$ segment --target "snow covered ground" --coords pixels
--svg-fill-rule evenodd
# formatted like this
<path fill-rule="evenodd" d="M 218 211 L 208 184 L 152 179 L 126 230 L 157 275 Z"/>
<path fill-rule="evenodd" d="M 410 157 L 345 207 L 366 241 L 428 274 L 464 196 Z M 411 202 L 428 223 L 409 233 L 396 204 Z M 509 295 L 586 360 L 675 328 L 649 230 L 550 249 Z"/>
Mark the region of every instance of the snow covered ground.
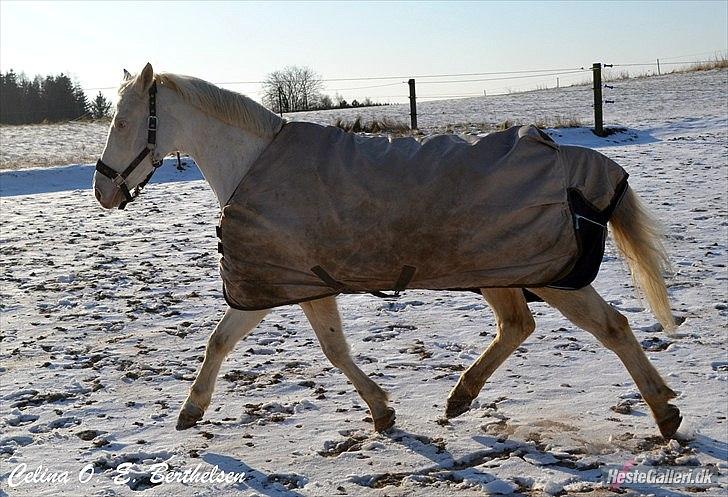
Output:
<path fill-rule="evenodd" d="M 47 167 L 82 162 L 94 162 L 103 149 L 108 131 L 108 123 L 100 122 L 70 122 L 66 123 L 41 125 L 0 126 L 0 169 L 13 169 L 33 167 Z"/>
<path fill-rule="evenodd" d="M 485 348 L 496 332 L 490 309 L 474 294 L 407 291 L 399 300 L 387 301 L 362 295 L 338 298 L 356 362 L 389 392 L 398 417 L 395 430 L 383 435 L 372 433 L 365 406 L 346 379 L 325 360 L 298 306 L 278 308 L 224 362 L 211 408 L 200 425 L 183 433 L 174 431 L 177 413 L 201 360 L 206 339 L 224 310 L 217 267 L 215 228 L 218 206 L 194 166 L 177 173 L 171 160 L 141 198 L 124 211 L 102 212 L 89 189 L 91 165 L 0 172 L 2 286 L 0 290 L 0 496 L 86 495 L 449 496 L 500 494 L 605 496 L 620 491 L 598 481 L 609 466 L 635 462 L 663 466 L 694 466 L 728 471 L 727 343 L 725 333 L 728 322 L 728 70 L 620 82 L 626 100 L 608 111 L 609 122 L 629 129 L 605 140 L 581 129 L 549 130 L 558 141 L 598 147 L 631 173 L 631 183 L 666 226 L 674 270 L 669 289 L 675 314 L 685 319 L 675 339 L 658 332 L 654 319 L 634 295 L 625 267 L 610 244 L 595 287 L 627 316 L 654 365 L 679 395 L 675 401 L 684 416 L 680 442 L 664 443 L 628 374 L 616 357 L 545 304 L 532 304 L 538 329 L 491 378 L 471 411 L 449 422 L 442 422 L 446 396 L 460 374 Z M 530 120 L 556 115 L 561 101 L 591 98 L 579 87 L 509 96 L 422 104 L 422 122 L 428 130 L 445 129 L 448 124 Z M 156 463 L 168 463 L 167 475 L 196 468 L 246 474 L 240 483 L 152 483 Z M 23 462 L 29 470 L 69 471 L 69 483 L 24 483 L 11 488 L 9 474 Z M 705 489 L 649 484 L 628 494 L 725 496 L 726 484 Z M 33 143 L 33 136 L 7 138 L 2 127 L 2 153 L 22 157 L 21 148 Z M 294 116 L 329 123 L 329 113 Z M 587 122 L 589 110 L 573 116 Z M 78 483 L 79 472 L 90 481 Z"/>

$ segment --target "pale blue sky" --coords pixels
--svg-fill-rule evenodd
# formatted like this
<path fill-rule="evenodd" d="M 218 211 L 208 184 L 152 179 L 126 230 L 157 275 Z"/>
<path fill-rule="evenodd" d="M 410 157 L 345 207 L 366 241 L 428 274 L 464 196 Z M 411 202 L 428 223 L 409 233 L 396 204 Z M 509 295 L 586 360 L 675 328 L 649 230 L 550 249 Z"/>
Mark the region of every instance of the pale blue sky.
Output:
<path fill-rule="evenodd" d="M 581 67 L 599 61 L 618 63 L 645 62 L 660 58 L 667 62 L 706 58 L 718 51 L 728 51 L 728 1 L 700 2 L 364 2 L 265 3 L 249 2 L 18 2 L 0 1 L 0 69 L 4 72 L 11 68 L 29 75 L 66 72 L 88 88 L 118 85 L 123 67 L 135 73 L 149 60 L 156 69 L 193 75 L 215 82 L 260 80 L 269 72 L 287 65 L 308 65 L 326 78 L 415 75 Z M 417 85 L 420 95 L 457 95 L 518 89 L 555 84 L 555 75 L 538 78 L 449 84 Z M 385 101 L 403 101 L 390 96 L 407 94 L 405 84 L 339 92 L 348 98 L 368 96 Z M 327 82 L 329 90 L 399 82 L 399 81 Z M 258 84 L 228 86 L 257 99 Z M 561 75 L 561 84 L 588 78 L 589 74 Z"/>

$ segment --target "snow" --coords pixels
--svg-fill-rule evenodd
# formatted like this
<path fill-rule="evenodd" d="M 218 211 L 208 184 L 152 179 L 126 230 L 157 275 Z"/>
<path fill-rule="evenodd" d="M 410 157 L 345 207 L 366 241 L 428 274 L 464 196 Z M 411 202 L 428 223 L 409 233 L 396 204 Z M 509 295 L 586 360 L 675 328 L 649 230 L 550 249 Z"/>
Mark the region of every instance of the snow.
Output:
<path fill-rule="evenodd" d="M 206 339 L 224 310 L 217 267 L 215 225 L 219 207 L 193 164 L 178 172 L 169 160 L 139 200 L 122 211 L 102 212 L 90 192 L 91 164 L 0 172 L 1 341 L 0 354 L 0 495 L 27 496 L 74 495 L 267 495 L 271 496 L 388 495 L 615 495 L 599 478 L 603 467 L 627 463 L 728 468 L 726 394 L 728 367 L 725 332 L 728 319 L 728 104 L 725 98 L 728 70 L 616 82 L 625 99 L 606 111 L 610 124 L 627 128 L 603 140 L 580 128 L 547 130 L 557 141 L 597 147 L 629 170 L 631 184 L 666 226 L 674 273 L 668 284 L 675 314 L 684 319 L 675 338 L 664 335 L 633 291 L 625 266 L 610 243 L 595 288 L 628 318 L 652 362 L 675 391 L 684 418 L 680 441 L 664 442 L 626 370 L 615 356 L 544 304 L 532 303 L 538 329 L 488 381 L 472 410 L 453 420 L 442 421 L 446 397 L 463 369 L 483 351 L 496 332 L 492 312 L 475 294 L 408 291 L 396 302 L 359 294 L 338 298 L 355 361 L 389 392 L 398 417 L 395 429 L 386 434 L 373 434 L 364 402 L 322 354 L 300 308 L 292 305 L 274 310 L 224 362 L 210 409 L 197 427 L 176 433 L 176 416 L 202 358 Z M 579 117 L 588 122 L 588 95 L 578 87 L 480 99 L 423 103 L 421 121 L 431 132 L 458 123 L 475 134 L 483 131 L 482 123 L 553 116 L 564 101 L 585 106 Z M 155 472 L 213 471 L 246 473 L 243 482 L 154 483 Z M 67 484 L 27 483 L 11 489 L 7 477 L 20 464 L 70 474 Z M 18 144 L 7 142 L 4 127 L 2 150 L 20 158 L 33 140 L 31 127 Z M 692 494 L 690 488 L 646 486 L 639 493 L 668 496 Z M 295 116 L 331 122 L 332 112 Z M 725 487 L 714 486 L 698 495 L 724 495 Z M 77 481 L 82 471 L 94 472 L 87 484 Z M 71 141 L 79 130 L 72 126 L 63 131 Z M 372 110 L 379 113 L 405 112 L 389 107 Z M 627 402 L 624 415 L 609 408 Z"/>
<path fill-rule="evenodd" d="M 88 162 L 95 161 L 103 149 L 108 131 L 108 122 L 69 122 L 60 124 L 34 125 L 0 126 L 0 169 L 12 169 L 32 167 L 45 167 L 76 162 Z"/>

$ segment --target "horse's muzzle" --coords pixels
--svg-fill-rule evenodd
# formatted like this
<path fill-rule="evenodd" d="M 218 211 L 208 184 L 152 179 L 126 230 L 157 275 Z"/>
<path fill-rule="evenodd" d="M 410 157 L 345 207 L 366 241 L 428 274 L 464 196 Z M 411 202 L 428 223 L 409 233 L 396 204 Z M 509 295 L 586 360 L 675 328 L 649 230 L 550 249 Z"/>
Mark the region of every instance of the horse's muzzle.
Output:
<path fill-rule="evenodd" d="M 116 208 L 119 204 L 121 200 L 121 196 L 119 192 L 115 190 L 111 193 L 104 194 L 104 189 L 101 187 L 94 184 L 93 191 L 94 189 L 94 195 L 98 203 L 105 209 L 112 209 Z"/>

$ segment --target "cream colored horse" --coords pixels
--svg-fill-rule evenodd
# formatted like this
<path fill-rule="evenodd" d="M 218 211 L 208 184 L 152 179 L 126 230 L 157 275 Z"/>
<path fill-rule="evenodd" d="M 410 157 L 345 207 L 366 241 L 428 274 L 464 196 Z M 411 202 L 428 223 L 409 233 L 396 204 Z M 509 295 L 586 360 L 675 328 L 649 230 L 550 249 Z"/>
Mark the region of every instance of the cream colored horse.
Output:
<path fill-rule="evenodd" d="M 248 169 L 281 127 L 283 120 L 250 99 L 194 78 L 170 74 L 155 74 L 148 64 L 135 78 L 125 72 L 117 108 L 102 157 L 103 162 L 120 173 L 147 144 L 148 90 L 156 80 L 159 123 L 154 149 L 125 180 L 131 191 L 153 170 L 152 162 L 173 151 L 183 150 L 193 157 L 223 206 Z M 557 309 L 574 324 L 593 334 L 602 344 L 617 354 L 628 370 L 653 414 L 663 437 L 673 437 L 681 421 L 679 410 L 667 402 L 676 396 L 648 360 L 624 316 L 603 300 L 590 285 L 578 291 L 565 291 L 546 288 L 530 288 L 532 292 Z M 669 332 L 674 326 L 662 273 L 667 261 L 657 226 L 633 192 L 629 189 L 610 222 L 616 244 L 627 260 L 635 280 L 642 289 L 654 314 Z M 493 310 L 497 321 L 497 336 L 483 353 L 462 375 L 447 399 L 446 416 L 455 417 L 467 411 L 489 377 L 534 330 L 535 323 L 520 289 L 482 289 L 482 294 Z M 331 297 L 300 304 L 312 327 L 327 358 L 347 376 L 370 409 L 376 431 L 386 430 L 394 424 L 394 410 L 388 406 L 387 394 L 352 361 L 335 299 Z M 209 338 L 203 363 L 179 415 L 177 429 L 187 429 L 201 419 L 210 402 L 221 363 L 237 342 L 248 335 L 266 315 L 267 311 L 240 311 L 229 308 Z M 116 208 L 124 199 L 118 185 L 106 176 L 96 173 L 93 186 L 97 200 L 107 209 Z"/>

